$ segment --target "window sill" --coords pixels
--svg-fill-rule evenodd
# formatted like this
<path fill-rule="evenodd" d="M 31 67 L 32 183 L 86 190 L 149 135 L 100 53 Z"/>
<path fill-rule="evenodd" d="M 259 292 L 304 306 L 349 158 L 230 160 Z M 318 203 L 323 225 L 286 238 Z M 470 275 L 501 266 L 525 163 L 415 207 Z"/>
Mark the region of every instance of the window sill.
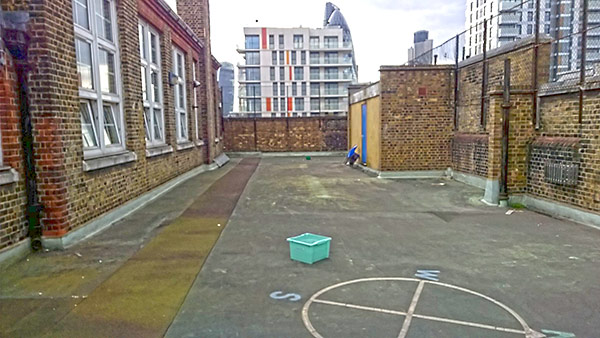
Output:
<path fill-rule="evenodd" d="M 201 147 L 205 145 L 205 142 L 202 140 L 198 140 L 195 142 L 196 146 Z"/>
<path fill-rule="evenodd" d="M 129 151 L 126 151 L 115 154 L 94 158 L 84 159 L 83 164 L 83 171 L 87 172 L 107 168 L 136 161 L 138 156 L 133 152 Z"/>
<path fill-rule="evenodd" d="M 0 185 L 6 185 L 14 183 L 18 181 L 20 177 L 18 172 L 14 169 L 10 167 L 6 166 L 0 166 Z"/>
<path fill-rule="evenodd" d="M 179 151 L 188 149 L 193 148 L 195 147 L 194 143 L 190 141 L 186 141 L 182 143 L 178 143 L 176 146 L 176 149 Z"/>
<path fill-rule="evenodd" d="M 146 149 L 146 157 L 148 158 L 160 156 L 165 154 L 172 153 L 174 149 L 173 148 L 172 146 L 168 145 L 162 145 L 158 146 L 153 146 Z"/>

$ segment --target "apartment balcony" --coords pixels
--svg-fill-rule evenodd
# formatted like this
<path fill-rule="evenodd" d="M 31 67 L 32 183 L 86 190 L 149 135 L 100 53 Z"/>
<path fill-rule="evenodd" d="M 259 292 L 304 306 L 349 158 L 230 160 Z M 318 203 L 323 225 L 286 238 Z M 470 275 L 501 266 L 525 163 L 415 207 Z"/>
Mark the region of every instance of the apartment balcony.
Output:
<path fill-rule="evenodd" d="M 505 13 L 499 16 L 498 21 L 499 24 L 520 24 L 522 20 L 521 15 L 521 13 L 516 13 L 508 12 L 510 13 Z"/>
<path fill-rule="evenodd" d="M 350 58 L 341 58 L 337 59 L 331 60 L 326 60 L 322 59 L 318 60 L 311 59 L 310 66 L 313 67 L 349 67 L 353 66 L 353 60 Z"/>
<path fill-rule="evenodd" d="M 317 83 L 315 82 L 351 82 L 352 80 L 352 76 L 343 76 L 331 77 L 327 77 L 321 76 L 320 78 L 316 79 L 311 78 L 310 77 L 309 82 Z"/>
<path fill-rule="evenodd" d="M 318 44 L 311 44 L 308 46 L 310 51 L 317 51 L 324 50 L 322 51 L 342 50 L 346 50 L 350 51 L 354 48 L 353 47 L 352 43 L 346 42 L 338 42 L 337 44 L 333 43 L 327 43 L 329 44 L 324 43 Z"/>
<path fill-rule="evenodd" d="M 516 37 L 521 35 L 521 31 L 519 27 L 518 26 L 514 27 L 504 27 L 500 26 L 499 29 L 498 35 L 501 37 Z"/>

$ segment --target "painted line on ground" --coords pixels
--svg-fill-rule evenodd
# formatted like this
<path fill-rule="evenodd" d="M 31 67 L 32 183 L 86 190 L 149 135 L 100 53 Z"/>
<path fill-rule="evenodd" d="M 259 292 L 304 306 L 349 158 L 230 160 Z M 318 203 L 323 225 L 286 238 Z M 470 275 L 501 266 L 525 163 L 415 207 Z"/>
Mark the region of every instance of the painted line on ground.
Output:
<path fill-rule="evenodd" d="M 526 331 L 522 330 L 501 327 L 490 325 L 464 321 L 450 319 L 432 316 L 413 314 L 413 317 L 427 320 L 447 323 L 484 329 L 492 330 L 509 333 L 526 334 Z"/>
<path fill-rule="evenodd" d="M 379 308 L 364 306 L 346 303 L 342 303 L 338 302 L 323 300 L 319 299 L 315 299 L 313 303 L 317 303 L 329 305 L 349 308 L 368 311 L 383 313 L 404 316 L 408 313 L 398 311 L 390 310 Z"/>
<path fill-rule="evenodd" d="M 425 281 L 421 281 L 418 285 L 414 295 L 407 314 L 405 319 L 401 330 L 397 338 L 405 338 L 408 332 L 412 319 L 414 313 L 420 297 L 424 287 Z"/>
<path fill-rule="evenodd" d="M 444 322 L 452 324 L 488 329 L 509 333 L 524 334 L 529 338 L 538 337 L 545 337 L 545 335 L 531 329 L 524 319 L 506 305 L 490 297 L 468 289 L 445 283 L 433 281 L 422 280 L 413 278 L 395 277 L 379 277 L 375 278 L 364 278 L 338 283 L 327 287 L 317 292 L 310 297 L 304 305 L 302 311 L 302 319 L 308 331 L 316 338 L 324 338 L 316 330 L 310 321 L 308 311 L 310 306 L 313 302 L 358 309 L 406 316 L 407 314 L 401 312 L 379 308 L 367 307 L 358 305 L 319 300 L 318 297 L 327 292 L 333 289 L 352 284 L 364 282 L 391 281 L 395 281 L 414 282 L 426 284 L 436 285 L 453 289 L 477 296 L 484 299 L 505 310 L 516 319 L 523 328 L 522 330 L 510 328 L 506 328 L 483 324 L 423 315 L 413 314 L 412 317 L 428 320 Z"/>

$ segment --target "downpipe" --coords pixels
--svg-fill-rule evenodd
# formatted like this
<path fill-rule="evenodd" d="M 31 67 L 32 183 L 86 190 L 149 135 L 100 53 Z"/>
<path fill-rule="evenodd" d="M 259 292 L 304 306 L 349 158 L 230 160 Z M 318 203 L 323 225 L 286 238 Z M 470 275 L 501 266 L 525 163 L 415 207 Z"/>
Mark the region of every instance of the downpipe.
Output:
<path fill-rule="evenodd" d="M 27 25 L 29 21 L 29 14 L 25 12 L 1 12 L 3 19 L 2 36 L 15 62 L 19 91 L 19 103 L 21 118 L 21 137 L 24 163 L 25 167 L 25 180 L 27 201 L 26 212 L 26 217 L 28 224 L 28 235 L 31 240 L 31 250 L 38 251 L 42 249 L 42 228 L 40 220 L 40 214 L 43 208 L 39 201 L 39 196 L 37 190 L 37 174 L 35 165 L 33 128 L 31 118 L 28 82 L 28 75 L 30 71 L 30 67 L 28 63 L 28 58 L 29 36 L 27 32 Z"/>

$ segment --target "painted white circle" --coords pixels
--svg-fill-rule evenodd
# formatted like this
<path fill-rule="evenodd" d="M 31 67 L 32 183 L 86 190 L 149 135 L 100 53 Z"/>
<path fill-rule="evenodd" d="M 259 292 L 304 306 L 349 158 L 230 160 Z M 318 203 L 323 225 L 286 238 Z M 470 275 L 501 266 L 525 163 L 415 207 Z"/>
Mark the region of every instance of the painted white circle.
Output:
<path fill-rule="evenodd" d="M 305 326 L 312 336 L 318 338 L 324 338 L 314 327 L 311 322 L 309 316 L 309 308 L 314 303 L 318 303 L 367 311 L 396 315 L 405 317 L 405 322 L 401 331 L 397 337 L 404 338 L 408 331 L 408 327 L 412 318 L 417 318 L 429 321 L 443 322 L 451 324 L 515 334 L 522 334 L 527 338 L 541 338 L 547 336 L 531 329 L 524 319 L 513 310 L 502 303 L 490 297 L 471 290 L 450 284 L 413 278 L 393 277 L 383 277 L 381 278 L 366 278 L 347 281 L 332 285 L 321 290 L 312 295 L 303 306 L 302 313 L 302 318 Z M 446 318 L 422 315 L 414 313 L 416 302 L 425 284 L 430 284 L 452 289 L 476 296 L 486 300 L 503 309 L 516 319 L 522 327 L 522 330 L 511 328 L 505 328 L 486 324 L 455 320 Z M 381 281 L 391 281 L 414 282 L 419 284 L 413 298 L 413 303 L 406 312 L 396 311 L 353 304 L 342 303 L 319 299 L 320 296 L 331 290 L 352 284 L 368 282 L 379 282 Z"/>

